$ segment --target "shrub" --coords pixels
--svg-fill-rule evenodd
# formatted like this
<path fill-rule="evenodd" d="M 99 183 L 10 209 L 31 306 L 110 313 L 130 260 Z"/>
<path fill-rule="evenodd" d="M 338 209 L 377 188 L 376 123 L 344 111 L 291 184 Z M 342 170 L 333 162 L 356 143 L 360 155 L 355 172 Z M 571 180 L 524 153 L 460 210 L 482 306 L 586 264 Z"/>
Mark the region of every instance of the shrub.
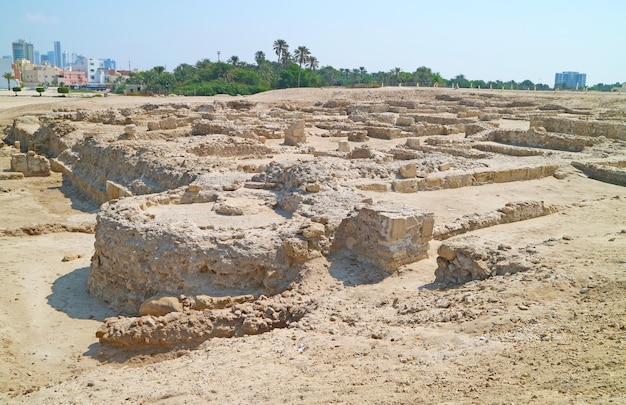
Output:
<path fill-rule="evenodd" d="M 13 87 L 12 90 L 13 91 L 15 92 L 15 96 L 17 96 L 18 92 L 22 91 L 21 87 Z"/>
<path fill-rule="evenodd" d="M 66 94 L 69 94 L 69 87 L 58 87 L 57 92 L 63 97 L 65 97 Z"/>

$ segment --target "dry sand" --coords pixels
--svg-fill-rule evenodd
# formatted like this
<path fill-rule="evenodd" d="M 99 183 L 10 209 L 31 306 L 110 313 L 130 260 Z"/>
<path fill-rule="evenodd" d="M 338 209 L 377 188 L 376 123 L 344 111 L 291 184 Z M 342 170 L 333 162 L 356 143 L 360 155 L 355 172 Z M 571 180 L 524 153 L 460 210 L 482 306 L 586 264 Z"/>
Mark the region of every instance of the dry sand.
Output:
<path fill-rule="evenodd" d="M 591 180 L 573 169 L 563 181 L 554 178 L 413 194 L 389 194 L 398 201 L 430 210 L 443 222 L 468 214 L 487 212 L 519 199 L 542 200 L 564 206 L 558 213 L 536 219 L 484 229 L 474 234 L 515 246 L 526 246 L 544 257 L 541 265 L 530 271 L 467 284 L 451 291 L 432 289 L 438 241 L 431 241 L 430 258 L 407 266 L 394 275 L 379 278 L 356 263 L 346 263 L 308 281 L 309 292 L 318 306 L 295 327 L 255 336 L 207 341 L 195 350 L 157 354 L 124 352 L 100 346 L 94 334 L 102 319 L 116 314 L 85 292 L 94 234 L 62 232 L 24 236 L 0 235 L 0 273 L 2 277 L 0 331 L 0 403 L 49 404 L 111 404 L 298 403 L 317 404 L 484 403 L 581 404 L 626 403 L 626 188 Z M 13 230 L 36 224 L 94 222 L 98 207 L 84 200 L 54 172 L 51 177 L 0 181 L 0 230 Z M 12 117 L 64 103 L 92 108 L 151 101 L 121 97 L 66 99 L 51 97 L 14 97 L 0 93 L 0 125 L 10 124 Z M 307 99 L 332 90 L 316 89 L 266 93 L 250 98 L 258 100 L 285 97 Z M 2 170 L 10 168 L 5 147 L 0 163 Z M 459 319 L 441 319 L 443 307 Z M 573 97 L 571 103 L 583 105 L 586 101 Z"/>

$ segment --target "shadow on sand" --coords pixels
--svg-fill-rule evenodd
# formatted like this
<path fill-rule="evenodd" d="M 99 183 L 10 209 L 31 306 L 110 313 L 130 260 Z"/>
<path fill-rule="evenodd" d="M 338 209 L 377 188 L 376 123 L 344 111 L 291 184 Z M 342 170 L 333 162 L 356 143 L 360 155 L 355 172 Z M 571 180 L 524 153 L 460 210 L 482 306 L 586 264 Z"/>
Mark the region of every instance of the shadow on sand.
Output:
<path fill-rule="evenodd" d="M 77 319 L 91 319 L 101 321 L 108 317 L 110 317 L 118 315 L 103 303 L 90 296 L 87 291 L 87 281 L 89 273 L 89 267 L 82 267 L 71 272 L 56 279 L 52 286 L 52 293 L 46 297 L 49 305 L 59 311 L 66 313 L 69 317 Z"/>
<path fill-rule="evenodd" d="M 330 275 L 339 281 L 343 283 L 344 286 L 352 286 L 376 284 L 382 281 L 390 275 L 389 273 L 381 269 L 378 269 L 373 266 L 350 257 L 338 255 L 338 256 L 332 258 L 329 270 Z"/>

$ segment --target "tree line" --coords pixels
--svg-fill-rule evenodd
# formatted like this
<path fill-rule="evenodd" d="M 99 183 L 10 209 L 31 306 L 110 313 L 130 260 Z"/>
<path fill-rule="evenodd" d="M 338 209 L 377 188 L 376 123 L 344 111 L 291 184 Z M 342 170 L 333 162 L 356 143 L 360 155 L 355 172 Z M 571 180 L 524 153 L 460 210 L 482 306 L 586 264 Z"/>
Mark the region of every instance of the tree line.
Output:
<path fill-rule="evenodd" d="M 337 69 L 331 66 L 320 67 L 319 61 L 306 46 L 299 46 L 291 52 L 289 44 L 284 39 L 276 39 L 272 46 L 276 58 L 268 59 L 264 51 L 257 51 L 254 55 L 254 63 L 245 62 L 235 55 L 231 56 L 224 62 L 220 60 L 218 51 L 218 60 L 202 59 L 192 65 L 184 63 L 178 66 L 170 73 L 162 66 L 156 66 L 149 70 L 131 72 L 128 82 L 115 84 L 114 92 L 122 93 L 126 85 L 143 85 L 145 92 L 153 94 L 171 94 L 209 96 L 218 94 L 247 95 L 274 89 L 301 87 L 321 87 L 332 86 L 355 87 L 406 86 L 469 88 L 520 90 L 551 90 L 549 85 L 525 80 L 521 82 L 495 80 L 497 81 L 470 80 L 462 74 L 447 79 L 425 66 L 418 67 L 414 72 L 406 72 L 397 67 L 389 71 L 369 72 L 363 67 Z M 589 89 L 608 91 L 620 83 L 613 85 L 597 85 Z"/>

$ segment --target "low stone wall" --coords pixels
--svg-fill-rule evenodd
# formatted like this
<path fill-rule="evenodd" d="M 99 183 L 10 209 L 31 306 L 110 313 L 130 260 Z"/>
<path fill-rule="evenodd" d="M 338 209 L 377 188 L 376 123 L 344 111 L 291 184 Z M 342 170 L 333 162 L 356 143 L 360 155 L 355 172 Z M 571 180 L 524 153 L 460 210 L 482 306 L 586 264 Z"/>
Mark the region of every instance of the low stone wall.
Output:
<path fill-rule="evenodd" d="M 558 207 L 553 205 L 547 204 L 542 201 L 523 201 L 521 202 L 513 202 L 507 203 L 504 207 L 492 212 L 481 214 L 468 215 L 446 224 L 440 224 L 435 226 L 433 234 L 433 238 L 437 240 L 444 240 L 457 235 L 488 227 L 531 219 L 551 214 L 558 211 Z"/>
<path fill-rule="evenodd" d="M 205 217 L 213 211 L 217 194 L 190 187 L 161 194 L 113 200 L 103 205 L 97 219 L 95 234 L 95 249 L 88 281 L 88 292 L 123 313 L 136 314 L 140 306 L 148 297 L 169 292 L 199 295 L 218 291 L 224 293 L 266 294 L 271 295 L 281 291 L 297 278 L 299 264 L 316 253 L 309 250 L 305 239 L 301 247 L 296 236 L 302 224 L 284 222 L 280 227 L 266 226 L 250 232 L 246 228 L 218 229 L 182 219 L 206 211 Z M 167 212 L 174 212 L 179 207 L 181 219 L 172 218 L 155 209 L 164 204 L 169 205 Z M 248 191 L 241 189 L 237 193 L 265 194 L 271 204 L 272 193 L 260 190 Z M 267 207 L 268 215 L 272 207 Z"/>
<path fill-rule="evenodd" d="M 495 142 L 518 146 L 550 149 L 574 152 L 579 152 L 588 146 L 592 146 L 595 142 L 587 138 L 583 138 L 578 136 L 564 135 L 547 132 L 541 128 L 535 127 L 531 127 L 528 131 L 518 130 L 507 130 L 499 129 L 489 132 L 488 139 Z"/>
<path fill-rule="evenodd" d="M 521 147 L 498 144 L 499 143 L 472 143 L 471 146 L 475 149 L 486 152 L 497 153 L 506 155 L 511 156 L 539 156 L 545 154 L 543 150 Z"/>
<path fill-rule="evenodd" d="M 16 153 L 11 155 L 11 171 L 23 173 L 24 177 L 43 176 L 50 176 L 50 162 L 46 157 L 37 155 L 33 150 L 26 153 Z"/>
<path fill-rule="evenodd" d="M 119 317 L 106 319 L 96 334 L 101 344 L 106 344 L 125 347 L 132 347 L 147 346 L 164 348 L 181 347 L 194 347 L 206 340 L 217 337 L 226 338 L 264 333 L 276 328 L 283 328 L 294 322 L 299 321 L 308 311 L 311 304 L 307 302 L 280 298 L 272 300 L 263 300 L 252 303 L 236 305 L 230 308 L 222 310 L 212 310 L 206 309 L 202 311 L 190 310 L 169 313 L 163 316 Z"/>
<path fill-rule="evenodd" d="M 612 139 L 626 140 L 626 124 L 622 123 L 608 122 L 604 121 L 572 119 L 557 117 L 533 116 L 530 120 L 530 126 L 544 127 L 547 131 L 552 132 L 576 135 L 580 136 L 597 137 L 603 136 Z"/>
<path fill-rule="evenodd" d="M 626 186 L 626 169 L 624 169 L 624 162 L 598 162 L 594 163 L 572 162 L 572 166 L 580 170 L 589 177 L 604 182 L 622 186 Z"/>
<path fill-rule="evenodd" d="M 504 245 L 491 241 L 486 241 L 474 236 L 443 242 L 438 249 L 437 266 L 435 273 L 435 282 L 447 284 L 462 284 L 474 280 L 480 280 L 499 275 L 510 274 L 531 269 L 541 261 L 541 256 L 534 254 L 530 254 L 526 248 L 521 248 L 514 250 L 509 246 Z"/>
<path fill-rule="evenodd" d="M 358 258 L 390 272 L 396 271 L 400 266 L 426 258 L 434 224 L 434 213 L 413 208 L 401 207 L 386 203 L 374 206 L 365 206 L 359 209 L 354 215 L 343 220 L 337 231 L 333 250 L 345 249 L 358 257 Z"/>
<path fill-rule="evenodd" d="M 452 188 L 456 188 L 486 184 L 530 180 L 551 176 L 558 170 L 559 165 L 539 165 L 535 166 L 497 170 L 476 170 L 472 172 L 456 173 L 438 173 L 430 175 L 425 178 L 408 179 L 396 180 L 392 183 L 392 187 L 395 192 L 407 193 Z"/>

